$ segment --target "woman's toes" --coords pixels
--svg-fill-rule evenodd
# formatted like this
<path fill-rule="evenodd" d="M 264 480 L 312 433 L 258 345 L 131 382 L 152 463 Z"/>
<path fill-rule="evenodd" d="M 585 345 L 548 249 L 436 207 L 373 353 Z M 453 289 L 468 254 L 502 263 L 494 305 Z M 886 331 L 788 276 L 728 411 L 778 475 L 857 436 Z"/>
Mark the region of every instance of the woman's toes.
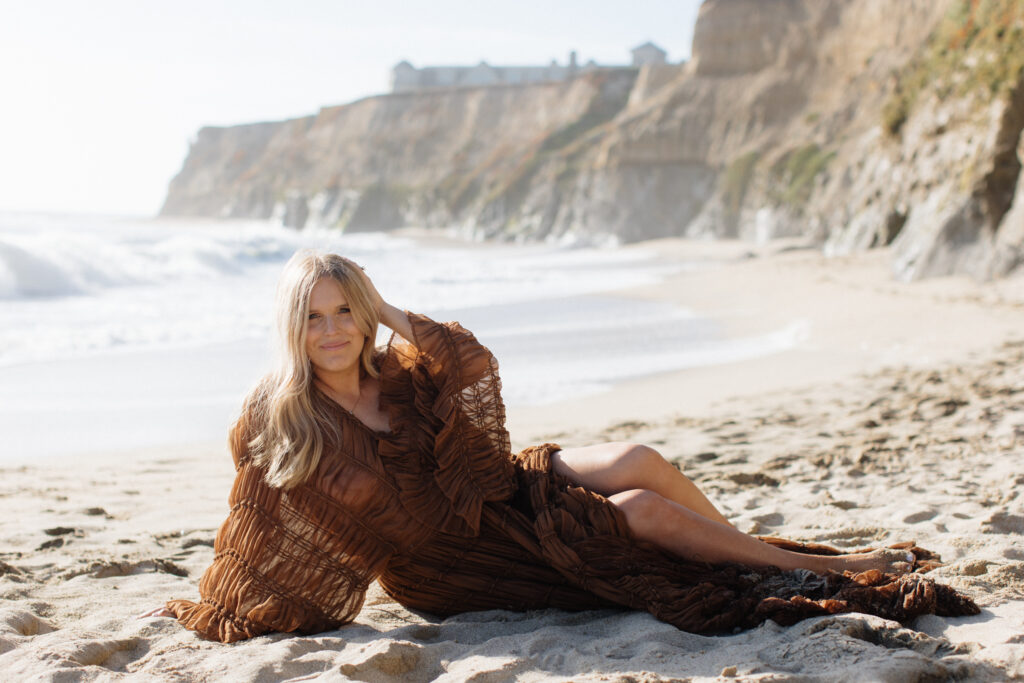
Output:
<path fill-rule="evenodd" d="M 913 553 L 909 551 L 885 548 L 877 551 L 879 556 L 888 566 L 881 569 L 884 572 L 902 574 L 912 571 L 914 563 L 916 559 Z"/>

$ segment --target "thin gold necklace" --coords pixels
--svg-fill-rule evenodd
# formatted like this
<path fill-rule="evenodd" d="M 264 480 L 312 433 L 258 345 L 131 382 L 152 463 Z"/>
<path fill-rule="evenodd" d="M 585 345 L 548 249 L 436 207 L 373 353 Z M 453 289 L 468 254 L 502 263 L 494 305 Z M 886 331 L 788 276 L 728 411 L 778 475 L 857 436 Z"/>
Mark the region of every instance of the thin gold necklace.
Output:
<path fill-rule="evenodd" d="M 361 400 L 362 391 L 361 378 L 358 387 L 359 389 L 356 400 L 352 407 L 353 408 L 347 408 L 342 401 L 342 396 L 326 383 L 321 380 L 318 380 L 322 387 L 326 389 L 326 392 L 333 401 L 346 411 L 354 415 L 357 408 Z"/>
<path fill-rule="evenodd" d="M 355 411 L 357 408 L 361 399 L 362 391 L 361 380 L 358 385 L 358 392 L 356 401 L 353 406 L 349 411 L 351 414 L 355 415 Z"/>

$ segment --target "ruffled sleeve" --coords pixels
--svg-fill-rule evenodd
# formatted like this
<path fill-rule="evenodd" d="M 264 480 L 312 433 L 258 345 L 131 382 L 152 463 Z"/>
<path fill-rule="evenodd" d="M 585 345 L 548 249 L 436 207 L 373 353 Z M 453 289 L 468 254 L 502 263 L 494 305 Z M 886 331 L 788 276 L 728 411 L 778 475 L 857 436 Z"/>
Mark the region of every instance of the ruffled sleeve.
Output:
<path fill-rule="evenodd" d="M 395 437 L 381 442 L 380 456 L 400 487 L 407 491 L 419 491 L 417 495 L 407 497 L 406 508 L 420 519 L 428 519 L 437 530 L 469 536 L 479 532 L 481 510 L 484 502 L 504 500 L 513 495 L 515 484 L 497 361 L 487 348 L 479 343 L 473 334 L 455 322 L 438 323 L 425 316 L 409 313 L 414 339 L 408 341 L 394 335 L 381 367 L 381 402 L 387 405 Z M 440 492 L 440 499 L 429 494 L 432 489 Z"/>
<path fill-rule="evenodd" d="M 333 629 L 353 620 L 360 610 L 368 583 L 374 579 L 373 566 L 384 563 L 388 549 L 333 499 L 317 488 L 317 476 L 309 483 L 287 490 L 268 486 L 264 480 L 264 470 L 251 464 L 247 444 L 253 434 L 254 402 L 250 401 L 245 413 L 232 430 L 230 444 L 238 472 L 229 499 L 230 513 L 216 535 L 214 560 L 199 582 L 200 601 L 171 600 L 166 605 L 186 628 L 197 631 L 202 637 L 227 643 L 274 631 L 316 632 Z"/>

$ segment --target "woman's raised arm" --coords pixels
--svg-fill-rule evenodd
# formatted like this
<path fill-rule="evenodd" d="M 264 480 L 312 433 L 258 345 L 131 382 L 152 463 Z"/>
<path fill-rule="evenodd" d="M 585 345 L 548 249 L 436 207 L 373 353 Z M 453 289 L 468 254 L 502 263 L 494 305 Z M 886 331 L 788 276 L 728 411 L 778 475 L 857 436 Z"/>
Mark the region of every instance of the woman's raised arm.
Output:
<path fill-rule="evenodd" d="M 411 343 L 416 344 L 411 322 L 406 312 L 394 306 L 384 302 L 380 310 L 380 317 L 381 323 L 388 327 L 405 339 Z"/>

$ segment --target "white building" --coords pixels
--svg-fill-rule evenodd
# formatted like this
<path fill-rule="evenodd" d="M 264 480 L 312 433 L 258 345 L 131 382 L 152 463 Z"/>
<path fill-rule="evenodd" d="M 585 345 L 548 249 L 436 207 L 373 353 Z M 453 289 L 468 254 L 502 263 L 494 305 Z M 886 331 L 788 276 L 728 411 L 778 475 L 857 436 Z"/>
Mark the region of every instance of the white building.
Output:
<path fill-rule="evenodd" d="M 659 47 L 651 42 L 647 42 L 634 48 L 630 51 L 632 55 L 632 65 L 638 67 L 647 64 L 654 64 L 661 65 L 666 64 L 667 53 Z"/>
<path fill-rule="evenodd" d="M 429 88 L 460 87 L 470 87 L 535 83 L 567 80 L 578 74 L 599 69 L 624 69 L 635 68 L 646 63 L 665 64 L 666 52 L 649 42 L 632 50 L 633 60 L 632 65 L 619 65 L 601 66 L 591 60 L 582 66 L 578 65 L 575 51 L 571 52 L 567 65 L 559 65 L 554 59 L 548 66 L 492 66 L 483 61 L 475 66 L 436 66 L 417 68 L 404 59 L 392 69 L 391 92 L 405 92 Z"/>

